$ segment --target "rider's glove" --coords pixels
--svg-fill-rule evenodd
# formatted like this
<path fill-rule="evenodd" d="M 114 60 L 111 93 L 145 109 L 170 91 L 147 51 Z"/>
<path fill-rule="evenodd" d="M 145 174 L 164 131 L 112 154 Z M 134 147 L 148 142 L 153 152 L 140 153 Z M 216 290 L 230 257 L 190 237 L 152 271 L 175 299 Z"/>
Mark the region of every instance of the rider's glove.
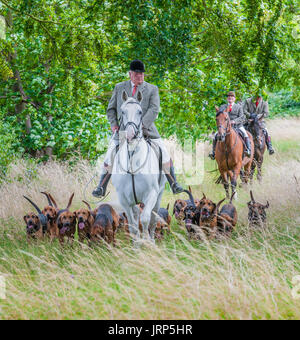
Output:
<path fill-rule="evenodd" d="M 116 130 L 117 132 L 119 130 L 119 126 L 115 125 L 117 126 L 112 126 L 111 129 L 114 134 Z"/>

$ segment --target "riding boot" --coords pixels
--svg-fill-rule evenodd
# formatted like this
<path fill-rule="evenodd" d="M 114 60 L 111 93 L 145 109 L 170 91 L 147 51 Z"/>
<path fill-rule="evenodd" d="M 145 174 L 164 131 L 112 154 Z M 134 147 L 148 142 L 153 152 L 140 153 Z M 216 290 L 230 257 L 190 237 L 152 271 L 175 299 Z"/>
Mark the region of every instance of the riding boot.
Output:
<path fill-rule="evenodd" d="M 97 187 L 92 193 L 93 196 L 98 198 L 104 196 L 105 196 L 107 186 L 109 182 L 111 175 L 110 173 L 106 171 L 103 175 L 102 173 L 98 186 Z"/>
<path fill-rule="evenodd" d="M 183 192 L 184 189 L 178 184 L 176 178 L 174 168 L 171 160 L 170 163 L 169 173 L 165 172 L 165 174 L 172 190 L 173 194 L 177 194 Z"/>
<path fill-rule="evenodd" d="M 215 158 L 215 152 L 217 140 L 216 139 L 216 135 L 213 140 L 213 144 L 212 151 L 209 155 L 209 156 L 213 161 Z"/>
<path fill-rule="evenodd" d="M 246 156 L 250 157 L 251 155 L 251 143 L 249 137 L 245 137 L 246 150 L 245 151 Z"/>
<path fill-rule="evenodd" d="M 274 149 L 273 149 L 270 136 L 269 136 L 267 131 L 265 130 L 263 130 L 264 132 L 266 143 L 270 156 L 271 155 L 275 153 Z"/>

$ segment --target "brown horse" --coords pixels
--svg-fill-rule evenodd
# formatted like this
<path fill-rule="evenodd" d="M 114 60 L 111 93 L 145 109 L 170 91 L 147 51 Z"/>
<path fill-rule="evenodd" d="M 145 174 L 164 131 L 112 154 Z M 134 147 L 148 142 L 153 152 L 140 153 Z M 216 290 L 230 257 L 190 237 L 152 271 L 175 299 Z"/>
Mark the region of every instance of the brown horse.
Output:
<path fill-rule="evenodd" d="M 247 131 L 251 144 L 251 157 L 243 157 L 243 142 L 237 131 L 232 128 L 229 115 L 228 114 L 228 108 L 221 112 L 217 106 L 216 109 L 216 121 L 218 130 L 217 137 L 216 151 L 215 156 L 222 179 L 223 184 L 226 192 L 226 197 L 229 198 L 229 189 L 228 176 L 231 182 L 232 195 L 237 198 L 236 190 L 237 180 L 238 177 L 242 168 L 244 168 L 244 181 L 247 183 L 253 159 L 254 149 L 253 139 L 251 134 Z"/>
<path fill-rule="evenodd" d="M 252 183 L 255 170 L 255 169 L 257 165 L 257 177 L 258 181 L 261 181 L 262 177 L 262 167 L 264 156 L 264 155 L 266 148 L 266 142 L 262 127 L 261 126 L 260 119 L 258 119 L 256 115 L 255 116 L 250 118 L 247 123 L 246 127 L 249 132 L 253 135 L 254 143 L 254 159 L 252 163 L 250 177 L 250 182 Z M 263 118 L 262 116 L 261 119 Z"/>

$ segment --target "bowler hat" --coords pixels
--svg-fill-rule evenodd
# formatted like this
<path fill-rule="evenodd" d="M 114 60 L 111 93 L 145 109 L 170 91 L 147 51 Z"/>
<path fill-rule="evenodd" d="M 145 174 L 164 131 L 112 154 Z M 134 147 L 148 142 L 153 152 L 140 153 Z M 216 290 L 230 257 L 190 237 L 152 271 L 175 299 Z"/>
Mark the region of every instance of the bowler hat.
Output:
<path fill-rule="evenodd" d="M 130 64 L 130 70 L 135 72 L 144 73 L 145 71 L 143 62 L 139 60 L 133 60 Z"/>
<path fill-rule="evenodd" d="M 235 98 L 235 92 L 233 91 L 229 91 L 227 95 L 227 97 L 230 96 L 234 96 Z"/>

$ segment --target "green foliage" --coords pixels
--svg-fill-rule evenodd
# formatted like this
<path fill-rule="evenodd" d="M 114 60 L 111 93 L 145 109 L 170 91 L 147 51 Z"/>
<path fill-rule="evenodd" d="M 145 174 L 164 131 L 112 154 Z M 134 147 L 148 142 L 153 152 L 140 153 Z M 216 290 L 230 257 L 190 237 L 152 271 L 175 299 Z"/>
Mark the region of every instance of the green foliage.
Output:
<path fill-rule="evenodd" d="M 159 85 L 161 99 L 161 113 L 157 121 L 158 129 L 164 137 L 175 135 L 182 141 L 187 137 L 201 138 L 215 127 L 214 105 L 219 105 L 225 101 L 225 93 L 229 90 L 235 90 L 239 101 L 255 93 L 258 88 L 274 92 L 299 88 L 300 79 L 297 4 L 295 0 L 250 0 L 232 1 L 210 0 L 186 0 L 182 1 L 164 0 L 135 1 L 131 0 L 91 1 L 86 0 L 34 1 L 0 0 L 0 14 L 7 19 L 6 40 L 0 40 L 0 113 L 6 123 L 15 131 L 16 141 L 13 146 L 15 151 L 47 157 L 45 150 L 51 147 L 55 156 L 64 159 L 78 153 L 89 159 L 96 159 L 99 153 L 104 151 L 103 144 L 109 133 L 109 126 L 105 116 L 106 106 L 115 83 L 127 79 L 128 65 L 131 59 L 140 58 L 146 63 L 146 81 Z M 31 120 L 26 129 L 25 122 Z"/>
<path fill-rule="evenodd" d="M 270 100 L 270 117 L 283 116 L 283 117 L 296 116 L 300 116 L 300 102 L 292 91 L 288 92 L 283 90 L 275 94 L 270 94 L 269 98 Z"/>
<path fill-rule="evenodd" d="M 0 183 L 5 177 L 8 167 L 9 164 L 16 155 L 15 154 L 14 149 L 14 145 L 15 133 L 14 132 L 9 124 L 2 121 L 1 117 L 0 116 Z"/>

